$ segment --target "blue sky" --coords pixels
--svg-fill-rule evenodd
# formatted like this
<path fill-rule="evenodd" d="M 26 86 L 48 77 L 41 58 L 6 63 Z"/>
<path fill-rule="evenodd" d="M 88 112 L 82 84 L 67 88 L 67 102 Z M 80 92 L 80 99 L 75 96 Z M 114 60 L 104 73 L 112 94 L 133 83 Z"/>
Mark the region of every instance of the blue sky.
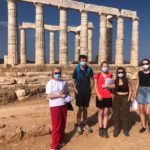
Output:
<path fill-rule="evenodd" d="M 150 16 L 149 18 L 150 10 L 150 1 L 148 0 L 78 0 L 78 1 L 82 2 L 95 4 L 100 5 L 113 7 L 121 9 L 126 9 L 138 11 L 137 12 L 140 19 L 139 26 L 139 61 L 143 58 L 150 58 Z M 0 58 L 3 58 L 3 55 L 7 54 L 7 4 L 5 0 L 0 0 Z M 33 4 L 29 3 L 18 2 L 17 5 L 18 20 L 18 24 L 21 25 L 22 22 L 35 22 L 35 8 Z M 44 23 L 47 24 L 55 25 L 59 25 L 59 9 L 56 8 L 51 6 L 44 6 Z M 98 54 L 99 36 L 99 17 L 98 15 L 93 13 L 89 13 L 88 18 L 89 21 L 93 22 L 94 26 L 93 52 L 93 58 Z M 124 34 L 125 32 L 124 51 L 124 57 L 125 61 L 130 59 L 131 36 L 131 31 L 132 21 L 128 19 L 125 19 L 125 27 Z M 27 59 L 30 60 L 34 60 L 35 56 L 35 31 L 28 28 L 27 33 Z M 72 10 L 68 10 L 68 25 L 72 26 L 76 26 L 80 25 L 80 14 L 78 11 Z M 68 43 L 69 51 L 69 60 L 73 60 L 74 58 L 74 34 L 72 33 L 68 33 L 69 39 Z M 45 30 L 45 52 L 47 62 L 49 58 L 49 32 Z M 114 19 L 113 28 L 113 58 L 114 60 L 115 52 L 116 29 L 116 19 Z M 59 43 L 59 34 L 57 31 L 55 35 L 56 55 L 56 59 L 58 59 Z"/>

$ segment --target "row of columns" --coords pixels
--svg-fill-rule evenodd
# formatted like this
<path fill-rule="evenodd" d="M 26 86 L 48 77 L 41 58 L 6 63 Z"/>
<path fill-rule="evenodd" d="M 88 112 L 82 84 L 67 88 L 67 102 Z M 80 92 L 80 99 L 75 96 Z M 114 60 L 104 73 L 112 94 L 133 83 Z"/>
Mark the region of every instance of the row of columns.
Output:
<path fill-rule="evenodd" d="M 20 40 L 21 38 L 20 43 L 20 63 L 22 64 L 26 64 L 27 62 L 27 56 L 26 39 L 26 28 L 22 27 L 20 27 Z M 50 31 L 50 40 L 49 44 L 50 42 L 49 52 L 50 56 L 49 57 L 49 62 L 50 64 L 54 64 L 55 62 L 55 31 Z M 88 32 L 88 60 L 91 61 L 92 61 L 92 49 L 93 45 L 92 43 L 93 35 L 93 27 L 91 23 L 89 23 Z M 78 61 L 79 60 L 80 50 L 80 32 L 82 31 L 78 30 L 80 31 L 74 32 L 75 36 L 75 52 L 74 61 Z M 62 56 L 62 52 L 60 52 L 61 57 Z M 65 53 L 64 55 L 66 55 Z"/>
<path fill-rule="evenodd" d="M 18 63 L 18 46 L 17 40 L 18 42 L 17 31 L 17 20 L 16 5 L 15 0 L 7 0 L 8 2 L 8 52 L 7 63 L 13 65 Z M 45 62 L 44 49 L 44 31 L 43 10 L 43 5 L 38 3 L 35 4 L 36 8 L 36 53 L 35 60 L 36 64 L 44 64 Z M 104 14 L 100 14 L 100 29 L 99 50 L 99 57 L 98 61 L 99 65 L 102 61 L 110 59 L 109 58 L 109 52 L 110 54 L 112 50 L 111 43 L 111 39 L 108 43 L 107 37 L 113 32 L 108 32 L 107 27 L 110 22 L 108 24 L 108 15 Z M 67 16 L 67 9 L 60 7 L 60 34 L 59 39 L 60 47 L 59 62 L 64 65 L 68 63 L 68 46 L 67 41 L 68 43 L 67 29 L 68 25 Z M 88 32 L 88 14 L 85 10 L 81 11 L 81 22 L 80 43 L 80 54 L 88 55 L 88 56 L 91 61 L 92 56 L 92 52 L 88 49 L 91 49 L 92 33 L 90 30 Z M 122 16 L 118 16 L 117 25 L 117 29 L 116 50 L 116 54 L 115 63 L 118 64 L 123 64 L 123 55 L 124 31 L 124 23 L 123 18 Z M 132 32 L 132 38 L 131 55 L 131 59 L 130 63 L 135 66 L 139 65 L 138 64 L 138 18 L 134 18 L 136 19 L 133 19 Z M 76 48 L 75 57 L 77 61 L 77 57 L 78 53 L 77 50 L 79 48 Z M 76 45 L 79 45 L 79 40 L 77 36 L 76 39 Z M 22 54 L 26 52 L 26 48 L 24 44 L 24 50 Z M 25 58 L 22 58 L 22 61 L 26 61 Z M 22 36 L 23 34 L 25 35 L 24 31 L 22 31 Z M 55 57 L 53 53 L 51 57 Z M 22 43 L 24 39 L 22 39 Z M 89 34 L 89 39 L 88 37 Z"/>

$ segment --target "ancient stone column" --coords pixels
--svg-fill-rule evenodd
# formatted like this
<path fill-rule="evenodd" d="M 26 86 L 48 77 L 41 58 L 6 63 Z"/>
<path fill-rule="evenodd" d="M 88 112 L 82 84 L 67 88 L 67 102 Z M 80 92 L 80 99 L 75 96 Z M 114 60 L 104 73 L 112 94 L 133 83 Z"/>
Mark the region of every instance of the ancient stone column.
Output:
<path fill-rule="evenodd" d="M 13 65 L 18 64 L 18 36 L 17 23 L 17 19 L 16 4 L 16 0 L 7 0 L 8 6 L 8 64 L 9 64 Z"/>
<path fill-rule="evenodd" d="M 68 32 L 68 28 L 67 23 L 68 25 L 67 16 L 67 9 L 61 7 L 60 10 L 60 27 L 59 42 L 60 46 L 59 50 L 60 48 L 59 57 L 59 64 L 66 65 L 68 62 L 68 34 L 67 30 Z"/>
<path fill-rule="evenodd" d="M 49 62 L 50 64 L 54 64 L 55 62 L 55 34 L 52 30 L 50 33 L 50 57 L 48 58 L 50 58 Z"/>
<path fill-rule="evenodd" d="M 112 48 L 113 50 L 112 46 L 113 32 L 113 28 L 112 30 L 113 26 L 112 24 L 113 24 L 112 20 L 112 16 L 110 15 L 108 15 L 107 18 L 107 46 L 105 47 L 107 47 L 106 51 L 108 55 L 107 60 L 108 63 L 112 63 Z"/>
<path fill-rule="evenodd" d="M 35 63 L 38 64 L 44 64 L 45 62 L 44 46 L 44 30 L 43 15 L 43 5 L 38 3 L 35 4 L 36 10 L 36 36 L 35 40 L 36 44 L 35 49 Z"/>
<path fill-rule="evenodd" d="M 80 32 L 76 32 L 75 35 L 75 61 L 79 61 L 80 49 Z"/>
<path fill-rule="evenodd" d="M 80 54 L 83 55 L 88 55 L 88 13 L 87 12 L 83 10 L 82 12 L 81 10 L 81 32 L 80 37 L 81 35 L 80 42 Z"/>
<path fill-rule="evenodd" d="M 120 65 L 123 64 L 123 58 L 124 44 L 124 20 L 122 16 L 118 16 L 117 25 L 117 32 L 116 47 L 116 52 L 115 63 L 116 65 Z"/>
<path fill-rule="evenodd" d="M 20 29 L 21 37 L 20 36 L 21 40 L 20 44 L 21 43 L 20 48 L 21 52 L 20 50 L 20 63 L 22 64 L 26 64 L 27 62 L 26 49 L 26 30 L 23 28 Z"/>
<path fill-rule="evenodd" d="M 106 55 L 108 55 L 106 51 L 107 43 L 107 15 L 105 14 L 101 14 L 100 17 L 100 31 L 99 46 L 99 51 L 98 64 L 101 64 L 101 62 L 106 61 L 108 56 Z"/>
<path fill-rule="evenodd" d="M 132 25 L 132 36 L 131 51 L 131 57 L 130 64 L 134 66 L 138 66 L 138 29 L 139 23 L 138 16 L 137 18 L 133 18 Z"/>
<path fill-rule="evenodd" d="M 92 62 L 92 57 L 93 43 L 93 28 L 94 30 L 93 24 L 94 23 L 90 22 L 88 24 L 88 62 Z"/>

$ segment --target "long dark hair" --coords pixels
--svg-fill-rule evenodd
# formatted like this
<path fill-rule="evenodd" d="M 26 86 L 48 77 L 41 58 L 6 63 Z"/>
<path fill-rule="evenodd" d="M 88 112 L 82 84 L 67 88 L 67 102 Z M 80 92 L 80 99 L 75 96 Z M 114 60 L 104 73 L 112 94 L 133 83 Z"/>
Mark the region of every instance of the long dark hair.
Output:
<path fill-rule="evenodd" d="M 124 77 L 121 78 L 123 82 L 123 86 L 125 86 L 125 88 L 128 84 L 128 78 L 126 76 L 126 72 L 124 68 L 122 67 L 118 67 L 116 71 L 116 78 L 115 82 L 116 88 L 118 87 L 119 83 L 118 70 L 122 70 L 124 74 Z"/>

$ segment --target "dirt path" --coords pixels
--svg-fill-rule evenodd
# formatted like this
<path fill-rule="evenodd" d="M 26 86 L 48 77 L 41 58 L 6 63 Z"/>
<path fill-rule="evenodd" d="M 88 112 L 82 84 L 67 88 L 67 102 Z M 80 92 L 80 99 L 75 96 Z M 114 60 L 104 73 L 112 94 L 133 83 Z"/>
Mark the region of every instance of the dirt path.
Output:
<path fill-rule="evenodd" d="M 111 138 L 107 139 L 99 138 L 98 133 L 98 126 L 96 116 L 96 111 L 94 99 L 91 103 L 90 110 L 89 108 L 90 124 L 94 131 L 93 133 L 89 133 L 85 132 L 84 133 L 83 135 L 76 135 L 74 126 L 76 117 L 75 115 L 77 111 L 75 105 L 74 108 L 74 112 L 69 112 L 68 115 L 68 119 L 66 131 L 66 139 L 67 145 L 61 149 L 64 150 L 85 150 L 83 149 L 90 150 L 120 150 L 118 149 L 125 150 L 150 150 L 150 133 L 147 132 L 143 134 L 139 134 L 138 131 L 140 127 L 139 119 L 137 113 L 133 111 L 130 115 L 131 124 L 130 137 L 125 137 L 122 132 L 117 138 L 114 138 L 112 134 L 113 132 L 113 128 L 111 125 L 108 131 Z M 22 103 L 10 104 L 6 106 L 0 107 L 0 123 L 5 124 L 22 126 L 24 128 L 28 128 L 35 125 L 50 125 L 49 108 L 46 100 L 42 98 L 32 101 L 24 102 Z M 33 138 L 24 139 L 24 140 L 16 142 L 3 145 L 0 145 L 0 150 L 49 150 L 50 140 L 50 136 L 52 135 L 46 135 L 48 136 L 44 136 Z"/>

